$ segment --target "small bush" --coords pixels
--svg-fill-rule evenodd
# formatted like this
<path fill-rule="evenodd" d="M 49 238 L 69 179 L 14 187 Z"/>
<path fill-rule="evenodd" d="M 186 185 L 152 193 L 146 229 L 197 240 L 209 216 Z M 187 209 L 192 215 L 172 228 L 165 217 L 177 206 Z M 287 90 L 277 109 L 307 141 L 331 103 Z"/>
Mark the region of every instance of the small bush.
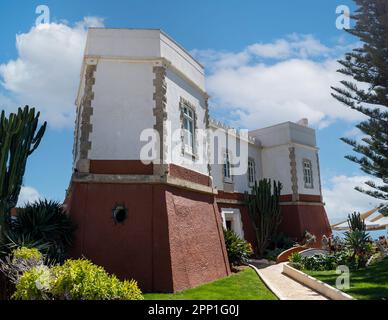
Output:
<path fill-rule="evenodd" d="M 34 248 L 30 248 L 22 247 L 16 249 L 12 252 L 13 260 L 21 259 L 26 260 L 39 261 L 43 259 L 43 256 L 38 249 Z"/>
<path fill-rule="evenodd" d="M 30 248 L 22 247 L 13 250 L 4 260 L 0 260 L 0 270 L 6 277 L 10 282 L 14 284 L 18 283 L 21 277 L 25 272 L 30 270 L 35 267 L 43 265 L 44 256 L 35 248 Z"/>
<path fill-rule="evenodd" d="M 292 253 L 289 257 L 289 261 L 295 263 L 301 263 L 303 258 L 302 257 L 300 253 L 296 252 Z"/>
<path fill-rule="evenodd" d="M 347 265 L 351 269 L 355 269 L 356 266 L 351 262 L 350 252 L 346 251 L 342 251 L 335 253 L 326 255 L 322 254 L 318 254 L 311 256 L 302 257 L 300 253 L 293 253 L 289 258 L 290 263 L 297 269 L 303 269 L 313 271 L 321 271 L 332 270 L 336 269 L 340 265 Z"/>
<path fill-rule="evenodd" d="M 52 276 L 49 267 L 41 265 L 24 272 L 20 278 L 16 285 L 16 290 L 10 299 L 19 300 L 45 300 L 49 299 L 50 295 L 50 290 L 52 282 Z"/>
<path fill-rule="evenodd" d="M 252 246 L 246 241 L 239 238 L 236 233 L 231 230 L 224 230 L 224 235 L 226 248 L 230 265 L 240 265 L 248 259 L 253 253 Z"/>
<path fill-rule="evenodd" d="M 115 275 L 109 275 L 102 267 L 94 265 L 90 261 L 83 259 L 77 260 L 67 260 L 64 265 L 54 267 L 53 272 L 55 280 L 52 288 L 52 292 L 54 296 L 61 299 L 76 300 L 139 300 L 143 299 L 141 292 L 135 281 L 120 281 Z"/>
<path fill-rule="evenodd" d="M 294 246 L 295 242 L 289 237 L 284 234 L 285 233 L 279 232 L 272 237 L 271 242 L 268 248 L 268 249 L 272 249 L 274 250 L 278 249 L 282 249 L 282 251 L 286 250 Z"/>
<path fill-rule="evenodd" d="M 285 249 L 280 248 L 276 248 L 272 250 L 266 250 L 265 256 L 264 257 L 269 260 L 273 261 L 277 261 L 276 260 L 279 254 L 283 252 Z"/>
<path fill-rule="evenodd" d="M 50 267 L 43 265 L 36 266 L 24 272 L 16 284 L 16 290 L 11 299 L 20 300 L 45 300 L 49 299 L 70 300 L 139 300 L 143 299 L 142 293 L 134 280 L 128 281 L 120 281 L 115 275 L 110 275 L 102 268 L 85 259 L 73 260 L 68 259 L 64 264 Z"/>

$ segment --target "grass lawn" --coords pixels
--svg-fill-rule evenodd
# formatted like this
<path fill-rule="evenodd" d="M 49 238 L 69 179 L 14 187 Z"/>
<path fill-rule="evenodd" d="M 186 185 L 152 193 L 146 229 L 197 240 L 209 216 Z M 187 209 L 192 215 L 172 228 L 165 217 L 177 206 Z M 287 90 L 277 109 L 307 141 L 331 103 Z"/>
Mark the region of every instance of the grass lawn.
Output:
<path fill-rule="evenodd" d="M 174 294 L 144 294 L 144 298 L 147 300 L 224 300 L 277 300 L 276 296 L 265 286 L 254 270 L 247 268 L 240 272 L 219 280 Z"/>
<path fill-rule="evenodd" d="M 343 291 L 358 299 L 373 300 L 388 299 L 388 257 L 382 261 L 365 269 L 362 269 L 357 271 L 351 272 L 350 279 L 350 288 Z M 334 271 L 305 271 L 306 273 L 326 283 L 335 287 L 335 283 L 338 276 Z"/>

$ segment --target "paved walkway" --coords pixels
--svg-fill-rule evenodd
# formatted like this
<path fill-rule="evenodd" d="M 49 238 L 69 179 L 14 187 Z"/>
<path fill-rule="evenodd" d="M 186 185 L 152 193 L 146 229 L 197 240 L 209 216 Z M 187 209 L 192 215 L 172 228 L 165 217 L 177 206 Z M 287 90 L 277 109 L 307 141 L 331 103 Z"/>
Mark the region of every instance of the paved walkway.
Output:
<path fill-rule="evenodd" d="M 263 281 L 271 291 L 273 291 L 280 300 L 328 300 L 327 298 L 307 287 L 294 280 L 282 273 L 283 269 L 283 263 L 278 264 L 269 266 L 264 266 L 253 262 L 252 264 L 257 268 L 257 271 Z"/>

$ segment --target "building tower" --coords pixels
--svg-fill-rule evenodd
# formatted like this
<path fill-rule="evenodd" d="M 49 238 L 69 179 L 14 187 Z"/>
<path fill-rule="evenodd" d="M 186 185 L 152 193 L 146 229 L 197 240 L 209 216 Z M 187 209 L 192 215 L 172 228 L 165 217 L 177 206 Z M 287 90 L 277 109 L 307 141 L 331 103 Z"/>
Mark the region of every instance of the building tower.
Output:
<path fill-rule="evenodd" d="M 207 159 L 200 159 L 199 151 L 203 145 L 207 149 L 207 137 L 193 139 L 190 135 L 183 135 L 177 138 L 186 141 L 183 148 L 175 148 L 173 133 L 182 128 L 196 129 L 206 129 L 208 125 L 208 109 L 203 67 L 175 42 L 160 30 L 102 29 L 93 27 L 88 32 L 77 102 L 74 149 L 74 171 L 66 201 L 67 209 L 78 226 L 73 257 L 84 256 L 121 277 L 136 279 L 143 291 L 172 292 L 191 287 L 223 277 L 230 273 L 223 237 L 221 217 L 216 204 Z M 142 147 L 146 144 L 141 137 L 151 138 L 146 132 L 157 133 L 159 140 L 151 143 L 152 151 L 147 163 L 141 160 Z"/>

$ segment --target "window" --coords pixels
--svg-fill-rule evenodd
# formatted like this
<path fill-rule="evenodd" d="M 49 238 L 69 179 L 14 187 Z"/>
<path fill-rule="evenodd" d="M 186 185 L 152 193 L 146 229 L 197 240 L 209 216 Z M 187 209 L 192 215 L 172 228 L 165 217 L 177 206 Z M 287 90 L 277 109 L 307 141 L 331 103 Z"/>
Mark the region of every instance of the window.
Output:
<path fill-rule="evenodd" d="M 304 159 L 303 162 L 303 176 L 305 188 L 313 188 L 313 179 L 312 168 L 312 164 L 310 160 Z"/>
<path fill-rule="evenodd" d="M 184 138 L 185 151 L 190 151 L 188 152 L 193 153 L 194 147 L 194 133 L 195 135 L 194 126 L 194 111 L 189 107 L 185 105 L 183 107 L 183 123 L 184 135 L 183 140 Z"/>
<path fill-rule="evenodd" d="M 224 155 L 223 170 L 224 176 L 224 180 L 227 182 L 231 182 L 231 169 L 230 156 L 228 151 L 226 151 Z"/>
<path fill-rule="evenodd" d="M 256 179 L 255 164 L 254 160 L 253 159 L 249 159 L 248 162 L 248 181 L 250 186 L 254 185 Z"/>

